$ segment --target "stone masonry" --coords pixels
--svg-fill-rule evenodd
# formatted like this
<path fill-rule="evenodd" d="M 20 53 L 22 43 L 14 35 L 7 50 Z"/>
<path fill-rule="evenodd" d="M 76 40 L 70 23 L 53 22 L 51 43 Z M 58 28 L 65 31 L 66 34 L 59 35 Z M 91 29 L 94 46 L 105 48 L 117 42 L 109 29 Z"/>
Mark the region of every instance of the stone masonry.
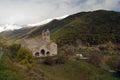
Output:
<path fill-rule="evenodd" d="M 33 39 L 25 39 L 22 41 L 21 46 L 28 49 L 32 51 L 33 55 L 33 56 L 37 57 L 41 57 L 52 56 L 57 55 L 57 44 L 53 42 L 51 42 L 50 37 L 50 31 L 47 29 L 46 31 L 42 31 L 42 39 L 41 40 Z"/>

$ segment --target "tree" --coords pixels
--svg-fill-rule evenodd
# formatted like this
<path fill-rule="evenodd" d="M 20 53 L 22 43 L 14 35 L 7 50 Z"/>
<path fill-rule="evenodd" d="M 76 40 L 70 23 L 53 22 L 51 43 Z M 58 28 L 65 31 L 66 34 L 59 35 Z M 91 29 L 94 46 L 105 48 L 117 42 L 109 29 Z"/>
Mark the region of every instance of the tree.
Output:
<path fill-rule="evenodd" d="M 13 44 L 9 47 L 10 53 L 11 51 L 11 56 L 12 58 L 16 58 L 17 56 L 17 54 L 19 50 L 21 47 L 21 45 L 19 44 Z"/>
<path fill-rule="evenodd" d="M 10 46 L 10 50 L 14 52 L 18 51 L 21 47 L 21 45 L 19 44 L 14 44 Z"/>
<path fill-rule="evenodd" d="M 88 62 L 97 67 L 100 67 L 100 65 L 102 62 L 103 58 L 102 54 L 96 51 L 97 52 L 93 52 L 90 56 L 89 55 Z"/>
<path fill-rule="evenodd" d="M 32 53 L 32 52 L 25 48 L 20 48 L 17 55 L 18 59 L 18 62 L 21 64 L 25 65 L 29 68 L 32 68 L 34 64 L 34 59 Z"/>

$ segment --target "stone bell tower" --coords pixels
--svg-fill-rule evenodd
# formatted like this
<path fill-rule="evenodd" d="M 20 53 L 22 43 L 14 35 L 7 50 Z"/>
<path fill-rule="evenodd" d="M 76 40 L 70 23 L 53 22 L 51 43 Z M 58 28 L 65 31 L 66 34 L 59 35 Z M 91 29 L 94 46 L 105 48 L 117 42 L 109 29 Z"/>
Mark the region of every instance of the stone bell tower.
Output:
<path fill-rule="evenodd" d="M 42 34 L 42 39 L 47 42 L 50 42 L 50 32 L 48 28 L 45 32 L 43 29 Z"/>

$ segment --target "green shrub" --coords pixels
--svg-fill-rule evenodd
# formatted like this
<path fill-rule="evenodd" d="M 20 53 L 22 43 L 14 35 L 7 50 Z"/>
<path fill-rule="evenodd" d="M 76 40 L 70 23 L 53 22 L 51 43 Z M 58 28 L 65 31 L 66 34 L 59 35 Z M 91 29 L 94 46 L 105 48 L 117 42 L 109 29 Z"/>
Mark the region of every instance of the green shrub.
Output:
<path fill-rule="evenodd" d="M 85 48 L 79 48 L 81 49 L 77 50 L 76 54 L 81 54 L 86 57 L 90 56 L 92 51 L 91 49 Z"/>
<path fill-rule="evenodd" d="M 103 50 L 107 50 L 107 47 L 105 46 L 99 46 L 99 49 L 103 51 Z"/>
<path fill-rule="evenodd" d="M 103 57 L 101 53 L 97 52 L 94 52 L 89 56 L 88 61 L 89 63 L 97 67 L 100 67 L 101 62 L 102 64 Z"/>
<path fill-rule="evenodd" d="M 111 51 L 105 50 L 100 52 L 104 55 L 111 55 L 113 53 L 109 52 Z"/>
<path fill-rule="evenodd" d="M 66 62 L 66 58 L 62 56 L 58 56 L 55 60 L 55 64 L 64 64 Z"/>
<path fill-rule="evenodd" d="M 111 69 L 117 72 L 120 72 L 120 56 L 113 56 L 109 57 L 106 61 L 106 63 L 110 68 Z"/>
<path fill-rule="evenodd" d="M 11 59 L 13 59 L 17 58 L 17 54 L 19 50 L 21 47 L 21 45 L 19 44 L 12 44 L 9 48 L 9 49 L 11 53 Z"/>
<path fill-rule="evenodd" d="M 44 61 L 43 60 L 43 64 L 48 65 L 53 65 L 54 63 L 54 61 L 52 57 L 46 57 Z"/>
<path fill-rule="evenodd" d="M 11 52 L 16 53 L 21 47 L 21 45 L 19 44 L 12 44 L 9 48 Z"/>
<path fill-rule="evenodd" d="M 11 60 L 10 60 L 8 55 L 7 54 L 9 53 L 5 53 L 1 59 L 0 60 L 0 80 L 25 80 L 21 77 L 23 76 L 20 76 L 19 72 L 18 74 L 18 70 L 17 72 L 15 66 L 13 66 L 13 64 Z"/>
<path fill-rule="evenodd" d="M 67 58 L 62 56 L 59 56 L 55 57 L 47 57 L 43 60 L 43 64 L 48 65 L 60 64 L 64 64 L 66 62 Z"/>
<path fill-rule="evenodd" d="M 21 64 L 25 65 L 29 68 L 32 68 L 34 64 L 34 59 L 32 53 L 32 52 L 27 49 L 23 48 L 19 48 L 21 49 L 19 50 L 17 55 L 18 59 L 18 62 Z"/>
<path fill-rule="evenodd" d="M 115 49 L 116 50 L 120 51 L 120 46 L 116 46 Z"/>

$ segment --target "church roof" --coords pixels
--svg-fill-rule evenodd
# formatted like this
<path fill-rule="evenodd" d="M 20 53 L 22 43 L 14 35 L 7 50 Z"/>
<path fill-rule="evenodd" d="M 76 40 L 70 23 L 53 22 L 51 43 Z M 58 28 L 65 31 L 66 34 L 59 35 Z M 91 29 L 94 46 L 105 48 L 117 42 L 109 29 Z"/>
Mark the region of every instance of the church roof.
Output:
<path fill-rule="evenodd" d="M 50 44 L 52 43 L 49 43 L 43 40 L 31 39 L 25 39 L 27 40 L 23 40 L 22 45 L 29 46 L 33 46 L 40 47 L 45 45 L 47 49 L 48 48 L 49 49 L 50 48 Z"/>

